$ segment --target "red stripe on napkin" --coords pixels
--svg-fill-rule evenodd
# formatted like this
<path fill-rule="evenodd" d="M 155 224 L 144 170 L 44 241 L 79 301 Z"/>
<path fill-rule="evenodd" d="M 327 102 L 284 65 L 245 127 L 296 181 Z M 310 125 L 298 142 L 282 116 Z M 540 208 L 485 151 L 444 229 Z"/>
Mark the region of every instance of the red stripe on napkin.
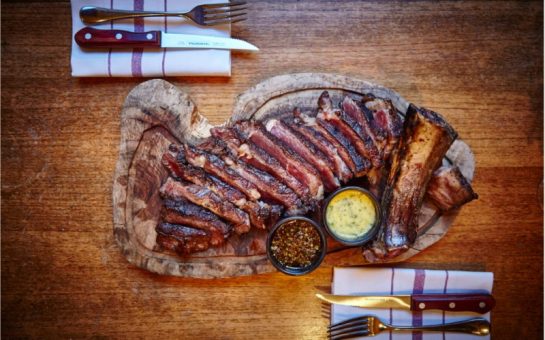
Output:
<path fill-rule="evenodd" d="M 110 47 L 108 54 L 107 65 L 108 63 L 108 76 L 111 77 L 112 77 L 111 70 L 111 58 L 112 50 Z M 110 0 L 110 9 L 113 9 L 113 0 Z M 112 30 L 113 30 L 113 21 L 110 21 L 110 25 Z"/>
<path fill-rule="evenodd" d="M 142 77 L 142 60 L 143 48 L 135 48 L 132 53 L 131 68 L 132 75 L 135 77 Z M 135 32 L 144 32 L 144 18 L 134 18 L 134 24 Z M 134 10 L 138 11 L 142 11 L 144 8 L 144 0 L 134 0 Z"/>
<path fill-rule="evenodd" d="M 167 52 L 166 48 L 163 49 L 162 64 L 162 74 L 164 78 L 165 76 L 165 64 L 166 52 Z M 164 31 L 166 34 L 167 30 L 167 18 L 165 15 L 164 20 Z M 164 0 L 164 11 L 167 12 L 167 0 Z"/>
<path fill-rule="evenodd" d="M 448 293 L 447 292 L 447 288 L 449 277 L 449 273 L 447 269 L 445 272 L 446 273 L 444 286 L 443 293 L 444 294 Z M 442 314 L 442 323 L 445 324 L 445 311 L 443 311 Z M 443 340 L 447 339 L 446 338 L 446 334 L 447 333 L 443 332 Z"/>
<path fill-rule="evenodd" d="M 415 269 L 415 275 L 413 287 L 413 294 L 421 294 L 423 293 L 425 278 L 425 270 L 421 269 Z M 422 326 L 423 322 L 423 315 L 421 311 L 413 311 L 412 326 Z M 412 340 L 422 340 L 422 331 L 414 331 L 412 334 Z"/>

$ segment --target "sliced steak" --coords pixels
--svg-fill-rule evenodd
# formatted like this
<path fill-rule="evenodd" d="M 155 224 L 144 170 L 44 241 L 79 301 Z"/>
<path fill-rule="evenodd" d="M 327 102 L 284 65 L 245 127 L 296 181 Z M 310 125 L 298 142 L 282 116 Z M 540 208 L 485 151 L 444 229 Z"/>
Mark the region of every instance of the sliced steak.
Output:
<path fill-rule="evenodd" d="M 350 157 L 344 148 L 338 149 L 325 137 L 321 133 L 310 127 L 305 125 L 300 117 L 302 113 L 295 111 L 296 117 L 284 119 L 285 124 L 296 133 L 307 140 L 318 150 L 328 157 L 333 167 L 335 175 L 343 182 L 349 181 L 353 176 L 350 169 L 343 159 L 340 154 L 345 153 L 345 157 L 349 159 Z"/>
<path fill-rule="evenodd" d="M 280 140 L 266 132 L 264 128 L 261 124 L 247 121 L 236 123 L 235 129 L 239 131 L 239 135 L 247 141 L 252 143 L 259 147 L 266 152 L 272 157 L 276 159 L 281 166 L 290 174 L 303 184 L 308 187 L 312 198 L 318 200 L 323 198 L 323 184 L 316 170 L 310 165 L 286 147 Z"/>
<path fill-rule="evenodd" d="M 156 228 L 156 232 L 158 233 L 157 239 L 157 243 L 164 248 L 171 250 L 183 255 L 189 254 L 195 252 L 203 251 L 208 249 L 210 245 L 210 236 L 205 232 L 201 230 L 188 227 L 181 225 L 169 223 L 159 223 Z"/>
<path fill-rule="evenodd" d="M 333 173 L 330 167 L 330 163 L 326 156 L 318 150 L 310 143 L 297 135 L 282 122 L 275 119 L 271 119 L 265 123 L 265 127 L 268 132 L 280 140 L 296 153 L 304 160 L 313 166 L 317 170 L 324 185 L 326 191 L 331 192 L 338 188 L 340 184 L 338 180 Z"/>
<path fill-rule="evenodd" d="M 231 203 L 223 199 L 209 189 L 199 185 L 183 182 L 179 182 L 169 177 L 160 190 L 162 196 L 168 198 L 175 200 L 185 199 L 193 203 L 209 210 L 227 221 L 231 222 L 236 233 L 241 234 L 248 232 L 250 229 L 250 222 L 248 214 L 241 210 Z"/>

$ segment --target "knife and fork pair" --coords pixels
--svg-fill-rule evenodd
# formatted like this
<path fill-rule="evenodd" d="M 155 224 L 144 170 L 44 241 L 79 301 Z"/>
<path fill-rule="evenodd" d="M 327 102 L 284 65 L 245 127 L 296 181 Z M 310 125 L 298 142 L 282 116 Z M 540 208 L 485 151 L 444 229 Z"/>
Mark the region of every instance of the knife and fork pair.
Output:
<path fill-rule="evenodd" d="M 404 309 L 414 311 L 435 310 L 455 312 L 473 312 L 483 314 L 489 312 L 495 305 L 495 299 L 490 294 L 422 294 L 387 296 L 357 296 L 322 294 L 315 294 L 318 298 L 328 303 L 370 308 L 385 308 Z M 383 331 L 436 331 L 466 333 L 483 336 L 490 334 L 490 323 L 485 318 L 475 318 L 457 322 L 417 327 L 407 326 L 396 326 L 385 323 L 376 317 L 367 315 L 343 321 L 328 327 L 328 337 L 332 340 L 346 339 L 358 336 L 373 336 Z"/>
<path fill-rule="evenodd" d="M 134 32 L 119 30 L 105 30 L 86 27 L 76 33 L 75 40 L 78 45 L 84 48 L 146 48 L 150 47 L 163 48 L 217 49 L 259 51 L 257 47 L 240 39 L 195 35 L 168 33 L 160 31 Z M 163 16 L 185 17 L 202 26 L 210 26 L 234 23 L 246 20 L 246 2 L 238 1 L 218 4 L 206 4 L 197 6 L 188 12 L 162 12 L 118 10 L 89 6 L 85 6 L 80 9 L 80 19 L 87 24 L 92 24 L 121 19 Z"/>

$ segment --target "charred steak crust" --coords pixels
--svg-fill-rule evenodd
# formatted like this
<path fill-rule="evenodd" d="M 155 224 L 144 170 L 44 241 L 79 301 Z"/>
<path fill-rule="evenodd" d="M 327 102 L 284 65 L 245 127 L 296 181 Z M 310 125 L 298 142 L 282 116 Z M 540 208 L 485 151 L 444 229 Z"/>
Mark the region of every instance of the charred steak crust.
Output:
<path fill-rule="evenodd" d="M 210 129 L 211 136 L 198 145 L 171 145 L 161 160 L 170 175 L 159 191 L 163 200 L 161 219 L 156 228 L 158 247 L 185 255 L 221 246 L 233 231 L 237 234 L 247 233 L 251 227 L 265 229 L 273 225 L 281 216 L 302 215 L 318 208 L 324 192 L 331 192 L 354 177 L 365 176 L 371 190 L 380 197 L 385 213 L 377 240 L 364 248 L 364 256 L 370 261 L 392 258 L 407 250 L 415 240 L 419 211 L 425 195 L 442 211 L 454 209 L 478 197 L 469 183 L 456 167 L 438 167 L 446 152 L 458 134 L 438 113 L 410 104 L 404 124 L 391 101 L 365 94 L 360 103 L 346 95 L 335 108 L 328 92 L 324 91 L 319 97 L 315 112 L 301 113 L 296 107 L 292 113 L 268 118 L 264 122 L 240 121 L 229 127 L 217 127 Z"/>

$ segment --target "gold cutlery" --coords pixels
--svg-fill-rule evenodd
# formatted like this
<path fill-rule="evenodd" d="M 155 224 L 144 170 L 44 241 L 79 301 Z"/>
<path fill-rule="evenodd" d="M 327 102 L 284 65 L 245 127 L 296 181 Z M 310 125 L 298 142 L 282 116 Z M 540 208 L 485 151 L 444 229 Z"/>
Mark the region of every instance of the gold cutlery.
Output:
<path fill-rule="evenodd" d="M 361 336 L 374 336 L 383 331 L 423 331 L 446 332 L 450 332 L 472 334 L 480 336 L 485 336 L 490 334 L 490 324 L 486 319 L 480 318 L 475 318 L 463 321 L 441 324 L 421 326 L 395 326 L 382 322 L 379 318 L 372 316 L 363 316 L 341 322 L 328 327 L 328 338 L 331 340 L 338 340 L 351 338 Z"/>

